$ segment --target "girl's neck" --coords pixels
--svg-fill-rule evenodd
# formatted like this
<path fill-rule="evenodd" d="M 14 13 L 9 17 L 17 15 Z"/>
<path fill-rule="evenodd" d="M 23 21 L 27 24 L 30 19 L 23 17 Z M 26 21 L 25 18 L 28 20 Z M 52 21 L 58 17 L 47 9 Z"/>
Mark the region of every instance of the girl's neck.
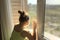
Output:
<path fill-rule="evenodd" d="M 18 29 L 19 27 L 19 31 L 22 31 L 24 26 L 22 25 L 24 24 L 20 23 Z"/>
<path fill-rule="evenodd" d="M 19 24 L 18 24 L 17 28 L 16 26 L 14 30 L 18 32 L 22 32 L 23 30 L 23 24 L 21 23 Z"/>
<path fill-rule="evenodd" d="M 22 29 L 24 27 L 23 23 L 19 23 L 19 25 Z"/>

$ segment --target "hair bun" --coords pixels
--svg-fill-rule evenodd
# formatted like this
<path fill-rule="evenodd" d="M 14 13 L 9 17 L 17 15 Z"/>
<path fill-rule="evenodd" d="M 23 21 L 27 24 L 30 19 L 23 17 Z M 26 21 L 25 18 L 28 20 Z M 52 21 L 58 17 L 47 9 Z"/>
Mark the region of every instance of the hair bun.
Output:
<path fill-rule="evenodd" d="M 24 16 L 25 12 L 24 11 L 22 12 L 23 11 L 18 11 L 19 14 Z"/>

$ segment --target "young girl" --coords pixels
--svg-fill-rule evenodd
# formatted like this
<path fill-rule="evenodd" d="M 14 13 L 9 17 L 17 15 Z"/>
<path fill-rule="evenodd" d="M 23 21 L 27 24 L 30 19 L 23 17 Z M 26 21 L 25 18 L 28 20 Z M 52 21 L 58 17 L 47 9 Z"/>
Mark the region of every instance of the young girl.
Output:
<path fill-rule="evenodd" d="M 19 23 L 20 24 L 15 25 L 14 29 L 11 36 L 10 40 L 25 40 L 25 36 L 26 37 L 30 40 L 36 40 L 36 30 L 35 32 L 36 28 L 35 26 L 33 29 L 33 35 L 32 35 L 28 32 L 22 29 L 25 27 L 25 26 L 29 24 L 29 16 L 24 14 L 26 13 L 23 11 L 24 12 L 18 11 L 19 14 L 20 12 Z"/>

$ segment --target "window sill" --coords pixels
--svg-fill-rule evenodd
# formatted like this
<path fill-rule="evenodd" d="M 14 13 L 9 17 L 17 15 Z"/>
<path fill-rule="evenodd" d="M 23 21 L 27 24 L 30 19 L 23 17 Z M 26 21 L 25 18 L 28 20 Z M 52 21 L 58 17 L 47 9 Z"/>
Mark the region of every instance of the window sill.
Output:
<path fill-rule="evenodd" d="M 49 33 L 45 32 L 44 31 L 44 36 L 45 36 L 47 40 L 60 40 L 60 38 L 53 35 Z"/>

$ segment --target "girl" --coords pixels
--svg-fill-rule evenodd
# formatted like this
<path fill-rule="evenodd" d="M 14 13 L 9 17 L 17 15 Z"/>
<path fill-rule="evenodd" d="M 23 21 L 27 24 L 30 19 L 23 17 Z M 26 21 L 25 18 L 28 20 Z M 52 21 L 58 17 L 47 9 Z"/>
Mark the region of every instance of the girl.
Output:
<path fill-rule="evenodd" d="M 36 31 L 35 33 L 36 27 L 33 27 L 33 35 L 32 35 L 28 32 L 22 29 L 25 27 L 25 26 L 29 24 L 29 16 L 24 14 L 26 13 L 23 11 L 24 12 L 19 11 L 18 12 L 20 15 L 19 20 L 19 24 L 15 25 L 14 29 L 11 36 L 10 40 L 25 40 L 25 36 L 26 37 L 30 40 L 36 40 Z"/>

